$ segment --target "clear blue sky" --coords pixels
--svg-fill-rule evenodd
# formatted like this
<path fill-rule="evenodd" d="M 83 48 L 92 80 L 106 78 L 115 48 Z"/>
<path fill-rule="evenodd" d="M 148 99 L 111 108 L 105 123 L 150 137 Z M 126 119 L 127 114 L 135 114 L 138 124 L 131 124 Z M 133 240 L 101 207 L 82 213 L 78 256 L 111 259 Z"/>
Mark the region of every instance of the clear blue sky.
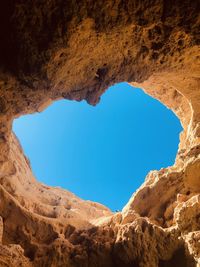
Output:
<path fill-rule="evenodd" d="M 38 180 L 49 185 L 60 186 L 69 190 L 84 199 L 100 202 L 115 211 L 122 209 L 132 194 L 142 183 L 147 173 L 151 170 L 169 166 L 174 163 L 179 141 L 179 134 L 182 129 L 179 121 L 172 111 L 168 109 L 156 100 L 145 94 L 142 90 L 134 88 L 125 83 L 121 83 L 112 87 L 103 95 L 99 104 L 94 107 L 89 105 L 84 101 L 80 102 L 61 100 L 54 103 L 41 113 L 23 116 L 14 121 L 13 129 L 20 141 L 26 154 L 30 160 L 33 171 Z"/>

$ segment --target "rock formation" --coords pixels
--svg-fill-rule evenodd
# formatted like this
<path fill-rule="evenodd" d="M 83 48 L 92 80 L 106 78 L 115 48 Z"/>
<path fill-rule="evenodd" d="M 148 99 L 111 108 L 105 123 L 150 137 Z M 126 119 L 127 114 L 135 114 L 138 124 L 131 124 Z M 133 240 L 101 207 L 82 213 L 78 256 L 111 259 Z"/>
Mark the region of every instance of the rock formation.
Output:
<path fill-rule="evenodd" d="M 142 1 L 136 0 L 75 1 L 53 0 L 8 0 L 0 2 L 0 192 L 0 266 L 47 267 L 183 267 L 200 266 L 200 69 L 199 0 L 146 0 Z M 97 104 L 102 94 L 109 86 L 122 81 L 126 81 L 143 89 L 147 93 L 160 101 L 175 112 L 180 119 L 184 129 L 181 134 L 179 148 L 174 166 L 149 173 L 144 183 L 133 195 L 122 211 L 114 214 L 100 204 L 82 200 L 68 191 L 43 185 L 33 177 L 28 159 L 24 155 L 19 143 L 12 132 L 12 121 L 21 115 L 41 111 L 53 101 L 62 98 L 80 101 L 84 99 L 93 105 Z"/>

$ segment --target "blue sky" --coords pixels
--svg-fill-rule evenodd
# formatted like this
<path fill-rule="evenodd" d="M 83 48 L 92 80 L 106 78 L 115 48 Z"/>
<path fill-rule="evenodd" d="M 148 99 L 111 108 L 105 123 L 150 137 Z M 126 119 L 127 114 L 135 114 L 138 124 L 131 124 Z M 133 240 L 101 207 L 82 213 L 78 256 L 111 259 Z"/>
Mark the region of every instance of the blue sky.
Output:
<path fill-rule="evenodd" d="M 100 103 L 94 107 L 89 105 L 84 101 L 80 102 L 61 100 L 54 103 L 41 113 L 23 116 L 14 121 L 13 129 L 19 139 L 26 154 L 30 160 L 33 171 L 38 180 L 46 184 L 54 186 L 60 186 L 69 190 L 84 199 L 100 202 L 113 210 L 121 210 L 132 194 L 142 183 L 147 173 L 151 170 L 169 166 L 174 163 L 179 141 L 179 134 L 182 128 L 178 119 L 173 113 L 158 101 L 145 94 L 142 90 L 132 87 L 126 83 L 121 83 L 109 88 L 102 97 Z"/>

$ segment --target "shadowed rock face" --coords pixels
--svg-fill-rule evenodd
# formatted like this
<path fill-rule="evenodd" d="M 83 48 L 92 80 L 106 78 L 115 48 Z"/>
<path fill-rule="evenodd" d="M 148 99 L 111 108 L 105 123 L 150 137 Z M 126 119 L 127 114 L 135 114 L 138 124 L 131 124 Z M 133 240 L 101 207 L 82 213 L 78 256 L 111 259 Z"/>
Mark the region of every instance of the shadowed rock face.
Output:
<path fill-rule="evenodd" d="M 182 0 L 172 1 L 138 1 L 134 0 L 126 1 L 68 1 L 58 0 L 38 1 L 9 0 L 0 2 L 0 192 L 0 266 L 101 267 L 145 267 L 200 266 L 200 92 L 199 1 Z M 100 204 L 82 200 L 68 191 L 43 185 L 36 181 L 31 171 L 29 163 L 11 129 L 13 119 L 21 115 L 43 110 L 54 100 L 62 98 L 80 100 L 85 99 L 91 104 L 97 104 L 102 93 L 111 85 L 121 81 L 126 81 L 139 87 L 174 111 L 180 119 L 184 129 L 181 135 L 179 148 L 174 166 L 149 173 L 144 183 L 132 197 L 122 211 L 114 214 L 107 208 Z"/>

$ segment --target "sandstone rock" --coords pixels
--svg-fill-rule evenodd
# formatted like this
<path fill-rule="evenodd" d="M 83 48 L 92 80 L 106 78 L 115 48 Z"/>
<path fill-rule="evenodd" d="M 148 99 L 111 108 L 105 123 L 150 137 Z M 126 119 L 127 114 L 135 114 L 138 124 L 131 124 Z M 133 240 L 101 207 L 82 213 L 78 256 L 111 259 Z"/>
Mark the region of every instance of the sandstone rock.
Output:
<path fill-rule="evenodd" d="M 1 216 L 0 218 L 0 243 L 2 243 L 3 231 L 3 220 Z"/>
<path fill-rule="evenodd" d="M 95 267 L 128 267 L 199 266 L 200 250 L 199 244 L 200 216 L 199 194 L 200 190 L 200 96 L 199 1 L 186 0 L 178 1 L 138 1 L 134 0 L 78 1 L 51 0 L 45 1 L 24 1 L 15 0 L 0 2 L 0 32 L 1 36 L 0 49 L 0 218 L 4 218 L 0 223 L 0 266 Z M 28 159 L 24 155 L 19 143 L 11 130 L 13 119 L 25 114 L 41 111 L 53 101 L 63 98 L 80 101 L 84 99 L 93 105 L 97 104 L 104 91 L 111 85 L 121 81 L 126 81 L 141 88 L 148 94 L 162 102 L 178 116 L 184 129 L 180 137 L 180 143 L 175 164 L 168 168 L 150 172 L 144 183 L 133 195 L 121 213 L 114 214 L 107 208 L 100 204 L 82 200 L 67 190 L 47 186 L 38 182 L 33 176 Z"/>

